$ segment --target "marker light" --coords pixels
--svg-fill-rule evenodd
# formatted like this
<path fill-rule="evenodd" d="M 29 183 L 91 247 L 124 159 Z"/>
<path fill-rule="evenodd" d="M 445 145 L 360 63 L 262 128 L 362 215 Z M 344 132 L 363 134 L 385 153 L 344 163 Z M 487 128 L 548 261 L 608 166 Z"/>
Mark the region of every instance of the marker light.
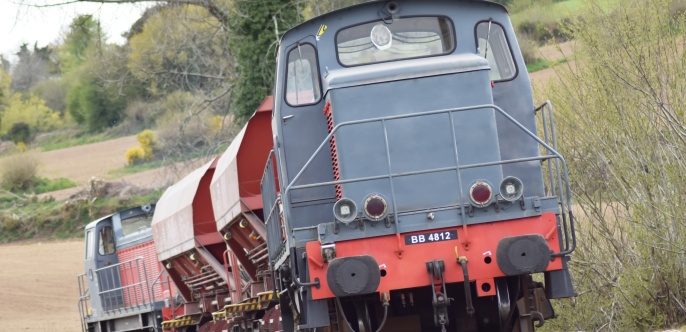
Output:
<path fill-rule="evenodd" d="M 386 216 L 387 212 L 387 203 L 385 199 L 381 195 L 377 194 L 371 194 L 365 199 L 364 206 L 364 212 L 366 217 L 371 220 L 376 221 L 382 219 Z"/>
<path fill-rule="evenodd" d="M 392 34 L 389 28 L 382 24 L 378 24 L 371 29 L 370 38 L 373 44 L 376 48 L 380 50 L 384 50 L 389 49 L 392 45 Z"/>
<path fill-rule="evenodd" d="M 489 204 L 490 204 L 493 197 L 493 193 L 490 184 L 483 180 L 476 180 L 472 185 L 469 192 L 472 203 L 480 207 L 484 207 Z"/>
<path fill-rule="evenodd" d="M 513 176 L 509 176 L 504 178 L 501 183 L 499 188 L 500 196 L 504 199 L 508 201 L 515 201 L 521 198 L 523 191 L 523 184 L 521 180 Z"/>
<path fill-rule="evenodd" d="M 347 224 L 354 220 L 357 216 L 357 207 L 355 203 L 350 199 L 346 198 L 342 198 L 334 204 L 333 209 L 334 216 L 338 221 L 342 223 Z"/>

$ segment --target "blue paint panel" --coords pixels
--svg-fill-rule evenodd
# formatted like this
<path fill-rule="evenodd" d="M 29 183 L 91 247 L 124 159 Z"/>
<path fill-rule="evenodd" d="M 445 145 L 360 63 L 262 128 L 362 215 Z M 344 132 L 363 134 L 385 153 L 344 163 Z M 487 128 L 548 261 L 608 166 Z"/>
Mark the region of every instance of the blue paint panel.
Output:
<path fill-rule="evenodd" d="M 453 132 L 456 136 L 460 165 L 498 161 L 500 157 L 493 109 L 484 108 L 453 113 L 451 127 L 451 116 L 446 113 L 385 120 L 389 154 L 387 154 L 381 121 L 342 127 L 336 134 L 336 140 L 341 179 L 346 180 L 386 174 L 400 175 L 432 169 L 457 167 Z M 357 120 L 425 112 L 492 103 L 490 83 L 487 70 L 476 71 L 336 89 L 330 92 L 335 124 Z M 500 165 L 461 171 L 462 183 L 462 202 L 456 170 L 427 174 L 419 174 L 395 177 L 393 181 L 398 212 L 465 203 L 470 183 L 477 179 L 485 179 L 495 184 L 499 183 L 502 177 Z M 342 185 L 343 195 L 361 204 L 366 195 L 377 192 L 391 200 L 393 196 L 388 179 Z M 446 93 L 445 87 L 449 87 L 455 93 Z M 392 165 L 389 173 L 388 157 Z"/>

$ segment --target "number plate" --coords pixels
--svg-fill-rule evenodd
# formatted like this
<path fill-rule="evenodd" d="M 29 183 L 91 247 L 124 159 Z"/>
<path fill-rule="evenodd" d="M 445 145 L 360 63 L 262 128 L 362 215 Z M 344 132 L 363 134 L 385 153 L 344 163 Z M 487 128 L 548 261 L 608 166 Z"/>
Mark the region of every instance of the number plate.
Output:
<path fill-rule="evenodd" d="M 429 243 L 436 242 L 453 240 L 457 240 L 457 230 L 452 230 L 450 231 L 446 231 L 426 233 L 421 234 L 409 235 L 405 235 L 405 244 L 407 245 Z"/>

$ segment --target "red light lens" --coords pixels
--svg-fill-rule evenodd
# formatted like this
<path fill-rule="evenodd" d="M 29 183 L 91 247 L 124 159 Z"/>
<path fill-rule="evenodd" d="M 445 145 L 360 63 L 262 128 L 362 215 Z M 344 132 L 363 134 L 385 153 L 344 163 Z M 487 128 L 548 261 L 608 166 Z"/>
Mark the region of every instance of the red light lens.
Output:
<path fill-rule="evenodd" d="M 491 201 L 492 195 L 492 191 L 490 186 L 486 183 L 481 181 L 477 181 L 470 189 L 470 196 L 473 202 L 479 205 L 483 206 Z"/>
<path fill-rule="evenodd" d="M 377 195 L 371 195 L 365 202 L 365 212 L 369 218 L 377 220 L 383 217 L 386 212 L 387 208 L 386 202 L 381 196 Z"/>

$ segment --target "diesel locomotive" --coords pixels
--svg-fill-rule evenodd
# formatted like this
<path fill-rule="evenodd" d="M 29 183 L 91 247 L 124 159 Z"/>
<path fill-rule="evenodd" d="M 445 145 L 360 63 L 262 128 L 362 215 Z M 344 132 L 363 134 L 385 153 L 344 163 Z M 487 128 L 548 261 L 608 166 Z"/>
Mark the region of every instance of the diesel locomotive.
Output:
<path fill-rule="evenodd" d="M 150 263 L 142 277 L 127 277 L 132 258 L 104 262 L 97 243 L 102 243 L 101 222 L 113 220 L 115 239 L 129 239 L 116 234 L 118 213 L 86 227 L 86 252 L 102 260 L 82 276 L 91 291 L 82 297 L 84 329 L 95 331 L 120 331 L 146 328 L 171 331 L 531 331 L 556 315 L 550 300 L 575 296 L 567 264 L 576 242 L 566 162 L 556 148 L 552 104 L 535 107 L 529 76 L 505 7 L 488 1 L 427 0 L 370 1 L 316 17 L 284 33 L 279 45 L 273 97 L 267 98 L 224 154 L 170 187 L 157 204 L 151 224 L 140 228 L 139 242 L 154 247 L 155 257 L 135 256 Z M 131 309 L 138 298 L 134 284 L 150 296 L 138 312 Z M 117 242 L 110 255 L 125 249 Z"/>

